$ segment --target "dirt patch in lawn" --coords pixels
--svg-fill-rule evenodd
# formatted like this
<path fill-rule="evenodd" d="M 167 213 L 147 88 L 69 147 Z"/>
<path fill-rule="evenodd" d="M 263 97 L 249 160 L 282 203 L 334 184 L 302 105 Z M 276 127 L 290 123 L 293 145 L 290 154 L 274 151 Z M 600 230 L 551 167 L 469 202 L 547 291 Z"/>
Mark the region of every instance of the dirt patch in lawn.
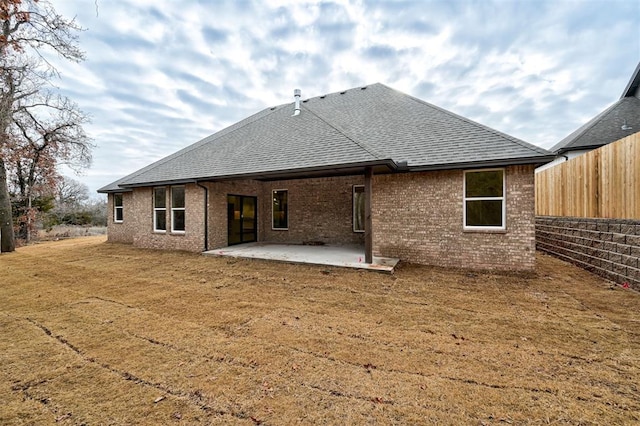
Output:
<path fill-rule="evenodd" d="M 0 257 L 0 418 L 1 424 L 309 424 L 510 424 L 628 424 L 640 422 L 640 296 L 552 257 L 538 255 L 538 273 L 526 277 L 401 265 L 394 275 L 263 261 L 207 257 L 196 254 L 145 250 L 104 242 L 104 236 L 37 244 Z"/>

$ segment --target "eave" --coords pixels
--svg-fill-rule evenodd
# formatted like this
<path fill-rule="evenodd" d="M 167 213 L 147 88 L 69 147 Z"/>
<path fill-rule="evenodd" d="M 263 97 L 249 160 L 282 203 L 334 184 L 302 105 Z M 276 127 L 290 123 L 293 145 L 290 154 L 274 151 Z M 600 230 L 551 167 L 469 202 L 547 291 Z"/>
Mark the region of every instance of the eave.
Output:
<path fill-rule="evenodd" d="M 121 184 L 121 187 L 130 189 L 138 187 L 144 187 L 166 185 L 177 185 L 190 183 L 213 182 L 235 180 L 250 180 L 267 181 L 297 179 L 328 177 L 363 174 L 366 168 L 372 168 L 375 173 L 387 173 L 395 171 L 402 170 L 402 166 L 390 159 L 381 160 L 314 167 L 268 171 L 264 171 L 248 173 L 227 175 L 211 176 L 202 176 L 183 179 L 169 180 L 146 182 L 140 182 L 129 184 Z"/>

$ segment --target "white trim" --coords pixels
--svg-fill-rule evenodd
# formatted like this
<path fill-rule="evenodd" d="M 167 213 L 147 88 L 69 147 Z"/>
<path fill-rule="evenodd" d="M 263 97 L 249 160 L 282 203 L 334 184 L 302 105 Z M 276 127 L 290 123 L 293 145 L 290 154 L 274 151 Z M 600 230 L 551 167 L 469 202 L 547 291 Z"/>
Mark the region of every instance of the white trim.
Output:
<path fill-rule="evenodd" d="M 288 209 L 289 201 L 289 196 L 288 189 L 272 189 L 271 194 L 271 201 L 270 199 L 271 206 L 271 213 L 272 211 L 271 220 L 271 229 L 275 231 L 288 231 L 289 229 L 289 213 L 288 215 L 289 207 Z M 276 192 L 286 192 L 287 194 L 287 207 L 286 211 L 287 223 L 287 227 L 283 228 L 275 228 L 274 225 L 274 211 L 273 207 L 274 203 L 274 193 Z"/>
<path fill-rule="evenodd" d="M 462 205 L 463 215 L 463 230 L 474 231 L 506 231 L 506 168 L 492 168 L 490 169 L 485 169 L 463 170 L 463 201 Z M 502 197 L 474 197 L 466 198 L 466 173 L 490 172 L 492 171 L 502 171 L 503 178 Z M 467 201 L 492 201 L 490 200 L 502 201 L 502 226 L 466 226 L 466 205 Z"/>
<path fill-rule="evenodd" d="M 184 234 L 186 231 L 186 186 L 182 185 L 179 185 L 170 187 L 171 217 L 171 233 L 178 234 Z M 173 190 L 176 188 L 183 188 L 183 193 L 184 203 L 185 207 L 179 207 L 173 208 Z M 174 229 L 175 220 L 174 219 L 174 213 L 177 211 L 181 211 L 185 212 L 184 223 L 185 229 L 179 230 Z"/>
<path fill-rule="evenodd" d="M 365 185 L 352 185 L 352 226 L 353 232 L 358 233 L 365 233 L 365 229 L 360 230 L 356 229 L 356 205 L 355 200 L 356 188 L 361 188 L 363 189 L 362 194 L 364 194 L 365 190 Z M 364 226 L 364 222 L 362 225 Z"/>
<path fill-rule="evenodd" d="M 112 198 L 113 202 L 113 222 L 116 223 L 123 223 L 124 221 L 124 200 L 123 193 L 114 193 Z M 118 207 L 116 204 L 115 199 L 116 194 L 120 196 L 121 203 Z M 117 218 L 118 216 L 116 211 L 121 210 L 122 214 L 121 215 L 122 219 L 118 220 Z"/>
<path fill-rule="evenodd" d="M 166 205 L 167 203 L 166 189 L 165 185 L 160 187 L 153 187 L 152 192 L 153 217 L 153 233 L 166 233 L 167 211 Z M 165 208 L 157 208 L 155 205 L 156 198 L 155 197 L 156 189 L 164 189 L 165 197 L 164 195 L 165 201 Z M 165 229 L 157 229 L 157 212 L 161 211 L 165 211 Z"/>

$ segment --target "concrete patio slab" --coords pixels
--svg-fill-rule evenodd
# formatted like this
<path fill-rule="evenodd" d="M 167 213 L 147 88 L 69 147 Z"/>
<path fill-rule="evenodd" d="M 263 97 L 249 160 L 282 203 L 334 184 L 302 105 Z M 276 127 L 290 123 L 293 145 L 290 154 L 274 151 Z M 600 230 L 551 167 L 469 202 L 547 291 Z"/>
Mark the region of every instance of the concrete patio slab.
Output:
<path fill-rule="evenodd" d="M 281 244 L 259 242 L 243 244 L 202 252 L 206 255 L 229 256 L 243 258 L 251 258 L 322 265 L 371 270 L 392 273 L 399 259 L 374 256 L 372 264 L 365 263 L 364 248 L 356 246 L 339 246 L 329 245 L 317 246 L 313 245 Z"/>

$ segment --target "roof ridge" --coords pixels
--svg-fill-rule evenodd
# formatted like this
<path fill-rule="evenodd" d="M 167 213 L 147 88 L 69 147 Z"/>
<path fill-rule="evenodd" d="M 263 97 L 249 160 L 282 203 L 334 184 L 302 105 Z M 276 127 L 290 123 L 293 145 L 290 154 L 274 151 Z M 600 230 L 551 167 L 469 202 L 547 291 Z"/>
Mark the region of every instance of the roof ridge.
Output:
<path fill-rule="evenodd" d="M 357 140 L 353 137 L 348 134 L 345 130 L 338 127 L 334 124 L 328 121 L 317 112 L 311 109 L 307 106 L 300 105 L 301 107 L 308 111 L 330 127 L 334 129 L 348 139 L 357 145 L 375 158 L 379 160 L 389 158 L 384 156 L 379 153 L 374 149 L 365 143 Z M 347 89 L 346 91 L 354 89 L 358 87 L 355 87 L 351 89 Z M 321 95 L 319 97 L 328 96 L 326 95 Z M 341 91 L 334 93 L 340 93 Z"/>
<path fill-rule="evenodd" d="M 632 97 L 637 90 L 640 85 L 640 61 L 635 69 L 620 98 L 621 99 L 628 97 Z"/>
<path fill-rule="evenodd" d="M 420 103 L 444 113 L 452 116 L 474 126 L 490 132 L 497 135 L 505 138 L 525 148 L 530 149 L 541 154 L 547 154 L 550 152 L 543 148 L 515 137 L 492 128 L 460 115 L 433 104 L 385 85 L 381 83 L 377 83 L 389 90 L 394 91 L 408 97 L 416 102 Z"/>

